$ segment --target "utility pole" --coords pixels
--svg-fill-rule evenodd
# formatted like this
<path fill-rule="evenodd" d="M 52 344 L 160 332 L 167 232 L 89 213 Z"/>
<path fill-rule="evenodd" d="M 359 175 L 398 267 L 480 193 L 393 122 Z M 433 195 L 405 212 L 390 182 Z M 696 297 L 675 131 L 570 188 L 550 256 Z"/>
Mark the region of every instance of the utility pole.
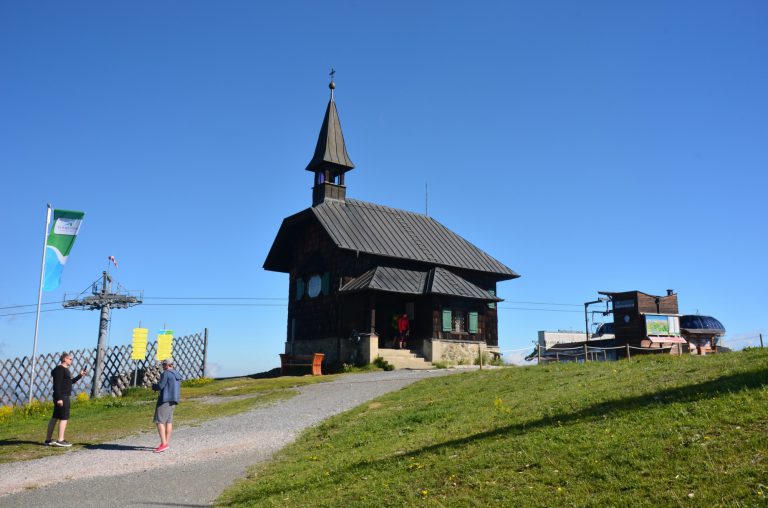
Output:
<path fill-rule="evenodd" d="M 100 396 L 101 388 L 101 381 L 109 327 L 111 308 L 119 309 L 131 307 L 143 303 L 143 295 L 140 291 L 136 296 L 120 290 L 119 283 L 116 292 L 112 291 L 112 278 L 107 271 L 103 271 L 100 285 L 95 282 L 92 288 L 92 295 L 81 299 L 73 299 L 67 300 L 65 296 L 64 308 L 78 308 L 82 310 L 100 310 L 99 329 L 96 362 L 93 373 L 93 382 L 91 392 L 91 397 L 96 398 Z"/>

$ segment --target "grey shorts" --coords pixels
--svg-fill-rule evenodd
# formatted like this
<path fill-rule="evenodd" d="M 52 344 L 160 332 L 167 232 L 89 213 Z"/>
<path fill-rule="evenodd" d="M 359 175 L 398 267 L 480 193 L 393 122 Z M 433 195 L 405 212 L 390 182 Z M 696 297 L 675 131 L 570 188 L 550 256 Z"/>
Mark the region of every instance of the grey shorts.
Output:
<path fill-rule="evenodd" d="M 172 423 L 173 419 L 173 414 L 176 403 L 174 402 L 166 402 L 156 406 L 156 408 L 153 419 L 153 423 L 159 423 L 163 424 Z"/>

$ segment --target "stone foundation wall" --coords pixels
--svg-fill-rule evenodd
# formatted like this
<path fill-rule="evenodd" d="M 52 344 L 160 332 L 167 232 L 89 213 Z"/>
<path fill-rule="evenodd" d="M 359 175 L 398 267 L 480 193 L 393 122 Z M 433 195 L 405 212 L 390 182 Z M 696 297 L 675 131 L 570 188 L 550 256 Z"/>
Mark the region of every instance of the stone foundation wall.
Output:
<path fill-rule="evenodd" d="M 469 365 L 474 364 L 478 359 L 480 354 L 484 354 L 486 358 L 492 358 L 499 355 L 499 346 L 489 346 L 483 342 L 433 340 L 424 340 L 422 354 L 426 360 L 433 362 L 447 362 L 451 364 L 462 364 Z"/>
<path fill-rule="evenodd" d="M 286 354 L 305 355 L 316 353 L 325 353 L 324 365 L 339 365 L 345 363 L 349 363 L 354 355 L 357 364 L 366 364 L 372 362 L 379 352 L 378 344 L 380 339 L 374 334 L 361 334 L 360 340 L 357 344 L 347 338 L 339 339 L 334 337 L 314 340 L 299 340 L 285 343 L 285 350 Z M 418 352 L 429 362 L 446 362 L 454 365 L 458 364 L 471 365 L 476 363 L 479 354 L 478 346 L 487 360 L 499 355 L 499 346 L 489 346 L 483 342 L 440 340 L 426 340 L 422 341 L 420 349 L 415 343 L 413 351 Z"/>
<path fill-rule="evenodd" d="M 324 338 L 326 339 L 308 340 L 297 340 L 290 342 L 286 342 L 285 347 L 286 354 L 301 355 L 306 355 L 316 353 L 323 353 L 325 356 L 323 360 L 323 365 L 330 364 L 335 364 L 339 363 L 339 349 L 340 343 L 337 338 Z M 342 350 L 342 357 L 344 353 Z"/>
<path fill-rule="evenodd" d="M 370 364 L 378 354 L 378 336 L 374 334 L 361 334 L 359 343 L 354 342 L 348 338 L 339 339 L 335 337 L 313 340 L 297 340 L 285 343 L 285 354 L 303 355 L 317 353 L 325 354 L 323 361 L 324 365 L 339 365 L 345 363 L 349 363 L 354 359 L 356 364 Z"/>

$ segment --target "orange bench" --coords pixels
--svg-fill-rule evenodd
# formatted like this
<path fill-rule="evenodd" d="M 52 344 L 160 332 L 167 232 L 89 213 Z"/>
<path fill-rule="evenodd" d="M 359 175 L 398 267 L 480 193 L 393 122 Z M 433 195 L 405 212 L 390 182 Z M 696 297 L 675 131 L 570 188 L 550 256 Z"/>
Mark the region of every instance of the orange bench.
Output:
<path fill-rule="evenodd" d="M 313 375 L 317 376 L 322 375 L 321 366 L 324 356 L 321 352 L 308 355 L 296 355 L 280 354 L 281 364 L 281 375 L 285 375 L 288 368 L 293 367 L 311 367 L 312 376 Z"/>

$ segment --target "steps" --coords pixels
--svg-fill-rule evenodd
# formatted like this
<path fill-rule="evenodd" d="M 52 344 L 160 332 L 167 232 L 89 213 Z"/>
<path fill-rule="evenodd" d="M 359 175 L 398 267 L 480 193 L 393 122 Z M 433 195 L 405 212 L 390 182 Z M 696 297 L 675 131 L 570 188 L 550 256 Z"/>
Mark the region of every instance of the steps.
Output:
<path fill-rule="evenodd" d="M 433 365 L 420 356 L 407 349 L 391 349 L 379 348 L 379 355 L 385 360 L 397 369 L 411 369 L 415 370 L 422 369 L 434 369 Z"/>

